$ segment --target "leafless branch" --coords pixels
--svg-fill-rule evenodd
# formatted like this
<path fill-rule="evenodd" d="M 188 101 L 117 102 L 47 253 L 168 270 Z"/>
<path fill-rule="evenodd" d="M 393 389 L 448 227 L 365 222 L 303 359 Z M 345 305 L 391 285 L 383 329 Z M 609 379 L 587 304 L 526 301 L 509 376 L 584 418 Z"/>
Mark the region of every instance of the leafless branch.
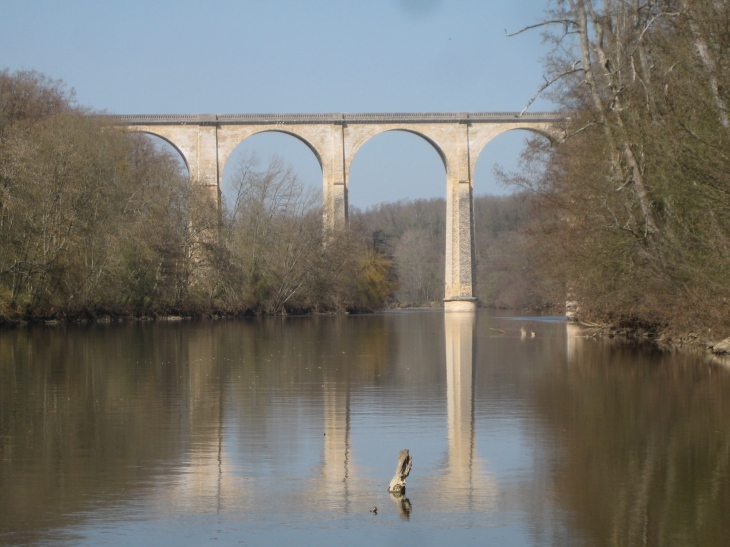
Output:
<path fill-rule="evenodd" d="M 679 16 L 681 14 L 678 12 L 661 12 L 653 17 L 646 25 L 640 34 L 638 38 L 637 43 L 641 43 L 645 34 L 656 20 L 662 16 L 673 17 Z"/>
<path fill-rule="evenodd" d="M 566 33 L 569 26 L 577 26 L 577 23 L 575 21 L 568 19 L 559 19 L 553 20 L 543 21 L 539 23 L 532 25 L 527 26 L 513 33 L 508 33 L 505 29 L 506 36 L 511 37 L 515 36 L 532 29 L 538 28 L 555 24 L 562 24 L 566 29 Z"/>
<path fill-rule="evenodd" d="M 555 76 L 551 79 L 546 81 L 530 99 L 524 108 L 517 117 L 522 117 L 531 105 L 538 97 L 539 95 L 551 85 L 560 79 L 566 76 L 584 70 L 576 67 L 581 63 L 580 59 L 573 62 L 573 63 L 570 69 L 564 71 Z"/>
<path fill-rule="evenodd" d="M 563 141 L 565 141 L 593 126 L 597 125 L 596 121 L 591 121 L 591 122 L 583 126 L 569 134 L 566 135 L 563 139 Z"/>
<path fill-rule="evenodd" d="M 626 182 L 615 190 L 616 192 L 620 192 L 627 187 L 633 183 L 635 181 L 631 178 L 629 178 Z"/>

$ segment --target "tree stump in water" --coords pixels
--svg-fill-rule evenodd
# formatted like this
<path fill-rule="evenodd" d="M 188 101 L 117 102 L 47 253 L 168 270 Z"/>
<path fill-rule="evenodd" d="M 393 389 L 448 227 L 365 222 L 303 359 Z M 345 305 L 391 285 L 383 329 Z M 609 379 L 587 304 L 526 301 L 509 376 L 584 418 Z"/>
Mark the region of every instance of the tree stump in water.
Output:
<path fill-rule="evenodd" d="M 406 488 L 406 478 L 409 474 L 412 467 L 412 460 L 408 449 L 400 450 L 399 457 L 395 475 L 391 481 L 388 490 L 390 493 L 404 495 Z"/>

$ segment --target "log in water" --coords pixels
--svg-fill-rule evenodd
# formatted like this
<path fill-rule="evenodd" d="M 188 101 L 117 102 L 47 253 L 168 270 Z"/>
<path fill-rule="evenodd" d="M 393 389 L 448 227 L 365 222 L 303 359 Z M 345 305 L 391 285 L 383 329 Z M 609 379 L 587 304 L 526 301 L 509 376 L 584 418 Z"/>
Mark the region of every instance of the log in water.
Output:
<path fill-rule="evenodd" d="M 402 449 L 399 454 L 399 458 L 395 474 L 389 485 L 388 492 L 398 495 L 398 494 L 402 495 L 405 494 L 406 486 L 406 480 L 412 468 L 412 460 L 408 449 Z"/>

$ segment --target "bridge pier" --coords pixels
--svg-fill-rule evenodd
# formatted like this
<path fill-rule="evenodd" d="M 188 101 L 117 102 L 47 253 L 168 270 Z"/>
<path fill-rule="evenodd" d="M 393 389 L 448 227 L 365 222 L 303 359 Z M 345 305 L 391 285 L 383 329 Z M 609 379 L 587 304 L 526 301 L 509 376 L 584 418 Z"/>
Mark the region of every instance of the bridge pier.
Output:
<path fill-rule="evenodd" d="M 340 121 L 331 125 L 320 145 L 321 162 L 323 174 L 323 222 L 325 232 L 331 233 L 348 228 L 349 222 L 349 207 L 347 177 L 345 163 L 345 137 L 346 125 L 344 121 Z"/>
<path fill-rule="evenodd" d="M 348 192 L 347 187 L 344 181 L 329 182 L 325 180 L 323 184 L 325 189 L 329 194 L 325 199 L 325 210 L 322 212 L 326 230 L 333 231 L 344 229 L 348 226 L 349 219 L 348 208 Z"/>
<path fill-rule="evenodd" d="M 457 311 L 476 311 L 475 279 L 474 225 L 473 212 L 473 187 L 470 162 L 469 124 L 461 123 L 456 128 L 455 134 L 449 142 L 450 146 L 445 150 L 447 161 L 447 191 L 445 283 L 444 308 L 446 312 Z"/>

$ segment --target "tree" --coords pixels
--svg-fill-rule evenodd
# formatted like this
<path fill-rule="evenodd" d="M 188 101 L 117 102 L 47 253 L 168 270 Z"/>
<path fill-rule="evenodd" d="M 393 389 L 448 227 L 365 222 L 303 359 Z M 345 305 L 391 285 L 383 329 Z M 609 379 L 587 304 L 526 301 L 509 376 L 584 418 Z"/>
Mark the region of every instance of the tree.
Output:
<path fill-rule="evenodd" d="M 279 314 L 305 284 L 319 258 L 322 244 L 321 221 L 317 194 L 302 185 L 290 166 L 285 166 L 282 160 L 274 155 L 266 170 L 258 170 L 259 160 L 254 154 L 243 158 L 238 165 L 234 179 L 232 204 L 226 206 L 225 220 L 227 245 L 246 292 L 243 297 L 253 307 L 259 305 L 268 313 Z M 236 291 L 229 282 L 229 289 Z"/>
<path fill-rule="evenodd" d="M 730 141 L 727 126 L 727 55 L 730 42 L 728 2 L 705 1 L 691 4 L 672 0 L 644 3 L 633 0 L 605 0 L 599 8 L 592 0 L 557 0 L 542 24 L 554 47 L 547 60 L 551 97 L 572 113 L 562 144 L 550 149 L 533 140 L 523 163 L 542 175 L 512 177 L 512 181 L 533 190 L 541 216 L 541 229 L 536 235 L 535 248 L 553 275 L 576 295 L 584 317 L 595 320 L 684 330 L 708 327 L 730 335 L 730 319 L 725 311 L 728 298 L 726 279 L 730 271 L 727 249 L 730 226 L 728 185 Z"/>
<path fill-rule="evenodd" d="M 181 243 L 191 210 L 187 182 L 172 159 L 154 148 L 146 138 L 128 134 L 106 123 L 103 117 L 91 117 L 73 105 L 71 96 L 60 83 L 27 71 L 10 75 L 7 71 L 0 74 L 0 110 L 3 114 L 0 152 L 0 315 L 7 317 L 32 316 L 53 317 L 58 315 L 115 311 L 132 308 L 139 311 L 169 308 L 179 290 L 181 257 L 185 254 Z"/>

